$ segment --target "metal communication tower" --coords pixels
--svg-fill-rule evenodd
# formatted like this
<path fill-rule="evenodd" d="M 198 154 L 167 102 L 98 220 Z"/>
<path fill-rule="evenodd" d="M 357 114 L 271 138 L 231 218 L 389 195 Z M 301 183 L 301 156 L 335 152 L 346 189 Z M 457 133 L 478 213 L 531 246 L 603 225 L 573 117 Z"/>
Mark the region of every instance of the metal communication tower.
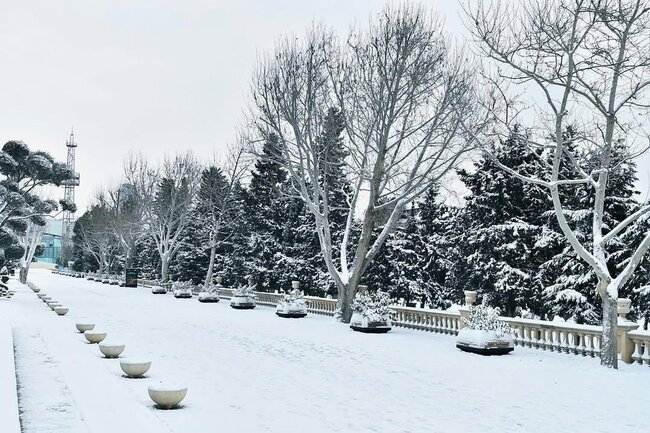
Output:
<path fill-rule="evenodd" d="M 62 186 L 64 186 L 64 200 L 69 203 L 74 203 L 75 197 L 75 187 L 79 185 L 80 176 L 75 170 L 75 150 L 77 146 L 74 137 L 73 129 L 66 144 L 67 150 L 67 166 L 74 174 L 73 178 L 62 182 Z M 74 212 L 65 210 L 63 214 L 61 242 L 62 255 L 69 257 L 68 252 L 70 251 L 72 234 L 74 223 Z"/>

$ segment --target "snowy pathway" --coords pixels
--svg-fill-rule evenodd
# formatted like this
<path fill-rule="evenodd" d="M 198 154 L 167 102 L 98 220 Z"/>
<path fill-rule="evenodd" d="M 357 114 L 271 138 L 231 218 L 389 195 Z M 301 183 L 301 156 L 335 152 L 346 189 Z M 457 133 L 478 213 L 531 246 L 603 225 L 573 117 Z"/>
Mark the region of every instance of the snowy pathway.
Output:
<path fill-rule="evenodd" d="M 38 329 L 61 373 L 89 432 L 193 432 L 433 432 L 450 430 L 478 432 L 582 432 L 641 431 L 648 423 L 641 417 L 650 405 L 650 369 L 624 365 L 619 373 L 601 368 L 597 360 L 517 348 L 511 356 L 490 358 L 459 352 L 452 337 L 396 328 L 387 335 L 366 335 L 353 332 L 328 317 L 311 316 L 300 320 L 277 319 L 271 308 L 260 307 L 251 311 L 232 310 L 225 301 L 217 304 L 200 304 L 196 299 L 178 300 L 169 295 L 151 295 L 147 289 L 126 289 L 35 271 L 30 280 L 71 309 L 68 317 L 56 317 L 27 288 L 17 294 L 8 311 L 4 302 L 0 314 L 12 314 L 17 335 L 26 347 L 41 346 L 30 330 Z M 124 380 L 117 361 L 102 359 L 96 346 L 85 344 L 81 335 L 75 333 L 74 322 L 77 317 L 88 317 L 108 332 L 110 340 L 126 343 L 125 357 L 149 357 L 153 362 L 149 377 L 141 380 Z M 182 410 L 154 411 L 146 390 L 146 384 L 168 379 L 189 384 L 189 391 Z M 26 405 L 37 404 L 38 400 L 25 390 Z M 59 393 L 49 384 L 38 389 L 40 393 Z"/>

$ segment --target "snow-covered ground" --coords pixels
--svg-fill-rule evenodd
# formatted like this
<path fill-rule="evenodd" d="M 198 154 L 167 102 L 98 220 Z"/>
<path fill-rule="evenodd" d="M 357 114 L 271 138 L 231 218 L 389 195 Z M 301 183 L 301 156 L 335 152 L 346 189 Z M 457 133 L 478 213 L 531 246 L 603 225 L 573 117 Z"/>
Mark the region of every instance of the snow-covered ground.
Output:
<path fill-rule="evenodd" d="M 55 275 L 36 269 L 29 279 L 70 309 L 68 316 L 58 317 L 26 287 L 20 288 L 11 301 L 0 303 L 0 316 L 9 316 L 14 328 L 23 432 L 171 432 L 186 433 L 211 432 L 427 432 L 450 431 L 489 432 L 581 432 L 646 431 L 650 401 L 650 368 L 624 365 L 619 372 L 606 370 L 594 359 L 516 348 L 511 356 L 484 357 L 455 350 L 453 337 L 396 328 L 387 335 L 359 334 L 327 317 L 311 315 L 304 319 L 293 320 L 276 318 L 273 308 L 259 307 L 254 310 L 234 310 L 225 302 L 204 305 L 195 299 L 175 299 L 170 295 L 153 295 L 146 289 L 127 289 Z M 123 357 L 149 358 L 153 365 L 145 379 L 123 379 L 118 360 L 102 359 L 97 346 L 88 344 L 74 326 L 75 318 L 89 318 L 108 333 L 108 340 L 127 344 Z M 170 380 L 190 387 L 181 409 L 168 411 L 155 410 L 147 394 L 147 384 Z"/>

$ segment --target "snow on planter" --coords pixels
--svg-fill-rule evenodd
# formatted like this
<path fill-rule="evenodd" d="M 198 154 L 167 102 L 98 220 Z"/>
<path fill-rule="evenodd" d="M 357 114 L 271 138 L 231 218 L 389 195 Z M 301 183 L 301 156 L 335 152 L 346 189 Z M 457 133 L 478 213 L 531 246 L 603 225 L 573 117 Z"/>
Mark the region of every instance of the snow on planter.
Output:
<path fill-rule="evenodd" d="M 148 392 L 151 399 L 156 403 L 156 407 L 160 409 L 171 409 L 177 407 L 178 405 L 186 396 L 188 387 L 180 385 L 159 383 L 161 384 L 148 386 Z"/>
<path fill-rule="evenodd" d="M 152 288 L 151 292 L 154 294 L 166 294 L 167 292 L 167 290 L 163 287 L 159 285 L 154 285 Z"/>
<path fill-rule="evenodd" d="M 82 333 L 89 330 L 93 330 L 95 326 L 95 324 L 91 322 L 77 322 L 75 325 L 77 330 L 81 333 Z"/>
<path fill-rule="evenodd" d="M 358 332 L 371 333 L 385 333 L 391 330 L 392 324 L 391 322 L 392 312 L 390 308 L 392 301 L 387 293 L 379 290 L 373 293 L 368 292 L 366 286 L 359 286 L 359 290 L 354 299 L 352 306 L 353 312 L 350 324 L 350 328 Z"/>
<path fill-rule="evenodd" d="M 506 354 L 514 350 L 514 342 L 509 325 L 499 319 L 499 309 L 497 309 L 482 305 L 470 307 L 469 317 L 466 321 L 465 327 L 460 330 L 457 336 L 456 343 L 456 347 L 464 351 L 486 355 L 501 355 Z"/>
<path fill-rule="evenodd" d="M 192 298 L 192 284 L 190 280 L 185 282 L 174 282 L 172 286 L 174 298 Z"/>
<path fill-rule="evenodd" d="M 198 298 L 199 302 L 206 303 L 214 303 L 219 302 L 220 298 L 220 291 L 222 287 L 221 282 L 222 281 L 221 277 L 217 277 L 217 284 L 202 288 L 204 289 L 199 293 Z"/>
<path fill-rule="evenodd" d="M 84 332 L 85 339 L 86 338 L 87 339 L 89 343 L 94 344 L 99 343 L 105 339 L 107 334 L 104 332 L 97 331 L 93 330 L 88 330 Z"/>
<path fill-rule="evenodd" d="M 281 299 L 276 307 L 276 315 L 285 318 L 301 318 L 307 316 L 307 302 L 304 298 L 304 293 L 299 288 L 300 282 L 294 280 L 292 283 L 292 290 Z"/>
<path fill-rule="evenodd" d="M 122 359 L 120 362 L 120 367 L 127 377 L 132 378 L 140 378 L 150 369 L 151 365 L 151 361 L 142 360 L 134 359 Z"/>
<path fill-rule="evenodd" d="M 53 308 L 54 311 L 57 315 L 62 316 L 66 315 L 68 313 L 69 309 L 61 306 L 56 306 L 58 307 Z"/>
<path fill-rule="evenodd" d="M 252 285 L 240 287 L 234 290 L 230 303 L 230 307 L 237 309 L 251 309 L 255 308 L 256 304 L 254 291 Z"/>
<path fill-rule="evenodd" d="M 124 350 L 126 346 L 122 344 L 108 343 L 101 342 L 103 343 L 99 343 L 99 348 L 101 353 L 107 358 L 117 358 Z"/>

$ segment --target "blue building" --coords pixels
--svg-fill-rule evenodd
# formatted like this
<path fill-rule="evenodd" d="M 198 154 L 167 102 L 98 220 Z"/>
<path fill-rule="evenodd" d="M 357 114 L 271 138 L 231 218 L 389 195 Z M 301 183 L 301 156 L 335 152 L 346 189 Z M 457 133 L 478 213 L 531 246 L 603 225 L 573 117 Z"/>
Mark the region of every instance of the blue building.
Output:
<path fill-rule="evenodd" d="M 41 256 L 36 258 L 36 261 L 40 262 L 55 263 L 60 259 L 61 253 L 61 240 L 62 220 L 49 220 L 46 227 L 45 231 L 41 237 L 41 244 L 44 248 L 44 252 Z"/>

